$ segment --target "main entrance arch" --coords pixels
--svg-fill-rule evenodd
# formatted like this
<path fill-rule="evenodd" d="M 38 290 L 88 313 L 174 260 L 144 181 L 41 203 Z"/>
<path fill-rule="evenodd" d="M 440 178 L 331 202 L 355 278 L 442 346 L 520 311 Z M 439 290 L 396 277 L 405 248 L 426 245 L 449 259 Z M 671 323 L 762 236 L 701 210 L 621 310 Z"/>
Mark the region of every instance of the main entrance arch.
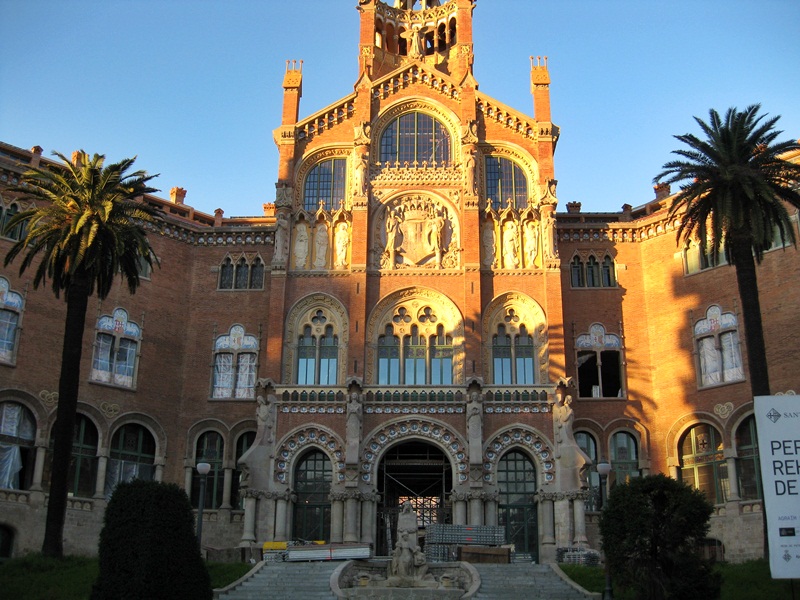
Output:
<path fill-rule="evenodd" d="M 452 465 L 444 452 L 434 445 L 420 439 L 412 439 L 397 444 L 388 449 L 381 460 L 378 468 L 376 486 L 381 499 L 378 507 L 376 545 L 376 553 L 380 555 L 389 555 L 393 546 L 398 514 L 404 502 L 410 502 L 416 513 L 421 534 L 429 524 L 453 522 L 447 498 L 452 489 L 453 478 Z M 421 535 L 420 542 L 425 541 Z"/>

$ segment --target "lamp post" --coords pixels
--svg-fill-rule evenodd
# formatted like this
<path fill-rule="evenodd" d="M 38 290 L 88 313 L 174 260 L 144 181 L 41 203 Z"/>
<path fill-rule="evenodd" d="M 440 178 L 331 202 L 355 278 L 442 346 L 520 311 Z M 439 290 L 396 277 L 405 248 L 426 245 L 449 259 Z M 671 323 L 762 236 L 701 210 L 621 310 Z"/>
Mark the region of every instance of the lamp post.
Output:
<path fill-rule="evenodd" d="M 600 479 L 600 507 L 601 511 L 605 509 L 605 494 L 607 477 L 611 471 L 612 467 L 609 461 L 602 459 L 597 465 L 597 469 Z M 605 588 L 602 595 L 602 600 L 613 600 L 613 593 L 610 572 L 608 566 L 608 558 L 606 554 L 604 562 L 605 580 Z"/>
<path fill-rule="evenodd" d="M 199 462 L 196 467 L 198 473 L 200 476 L 200 482 L 198 508 L 197 518 L 196 533 L 199 546 L 202 544 L 202 534 L 203 514 L 205 501 L 206 485 L 207 476 L 211 468 L 211 464 L 204 462 Z"/>

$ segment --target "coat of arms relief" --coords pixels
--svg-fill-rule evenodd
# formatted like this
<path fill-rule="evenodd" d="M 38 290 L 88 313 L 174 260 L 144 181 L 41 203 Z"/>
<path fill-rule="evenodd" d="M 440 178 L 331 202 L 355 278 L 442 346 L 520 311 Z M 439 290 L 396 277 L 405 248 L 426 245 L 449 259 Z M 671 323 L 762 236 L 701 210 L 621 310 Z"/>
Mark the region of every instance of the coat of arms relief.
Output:
<path fill-rule="evenodd" d="M 432 269 L 450 269 L 459 267 L 459 242 L 458 223 L 454 213 L 449 207 L 434 199 L 420 195 L 411 195 L 402 197 L 385 205 L 373 225 L 373 255 L 377 268 L 387 270 L 417 268 Z"/>

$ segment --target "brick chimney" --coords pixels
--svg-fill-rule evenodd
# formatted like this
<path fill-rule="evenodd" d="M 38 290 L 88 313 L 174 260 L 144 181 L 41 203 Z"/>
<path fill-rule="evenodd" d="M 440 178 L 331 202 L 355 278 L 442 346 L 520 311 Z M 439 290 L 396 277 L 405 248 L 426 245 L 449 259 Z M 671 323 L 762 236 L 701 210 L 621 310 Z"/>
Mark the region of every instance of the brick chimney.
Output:
<path fill-rule="evenodd" d="M 37 145 L 30 149 L 32 156 L 30 162 L 31 166 L 35 168 L 39 167 L 40 163 L 41 156 L 43 151 L 42 147 Z"/>
<path fill-rule="evenodd" d="M 175 204 L 184 204 L 186 193 L 186 189 L 179 187 L 173 187 L 170 191 L 170 200 Z"/>
<path fill-rule="evenodd" d="M 654 186 L 656 200 L 662 200 L 670 196 L 671 192 L 669 184 L 665 183 L 659 183 Z"/>
<path fill-rule="evenodd" d="M 219 227 L 222 225 L 222 221 L 224 213 L 223 209 L 219 208 L 217 208 L 214 212 L 214 225 L 215 227 Z"/>
<path fill-rule="evenodd" d="M 566 204 L 567 212 L 570 213 L 580 213 L 582 204 L 581 202 L 567 202 Z"/>

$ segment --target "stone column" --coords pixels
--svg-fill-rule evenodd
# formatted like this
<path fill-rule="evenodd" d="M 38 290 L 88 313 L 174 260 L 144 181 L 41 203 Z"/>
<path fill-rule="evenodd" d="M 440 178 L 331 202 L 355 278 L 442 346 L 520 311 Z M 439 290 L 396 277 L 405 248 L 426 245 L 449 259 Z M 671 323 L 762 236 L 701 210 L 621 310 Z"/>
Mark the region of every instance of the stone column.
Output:
<path fill-rule="evenodd" d="M 359 500 L 359 493 L 354 490 L 346 492 L 345 506 L 344 543 L 357 543 L 359 540 L 359 520 L 358 516 Z"/>
<path fill-rule="evenodd" d="M 224 468 L 223 493 L 222 502 L 219 508 L 222 509 L 231 509 L 231 500 L 232 480 L 233 468 Z"/>
<path fill-rule="evenodd" d="M 288 541 L 288 528 L 289 504 L 292 494 L 287 490 L 286 492 L 278 496 L 276 500 L 275 517 L 275 541 Z"/>
<path fill-rule="evenodd" d="M 266 492 L 262 494 L 262 505 L 264 509 L 264 515 L 263 520 L 265 527 L 265 541 L 275 541 L 276 499 L 277 496 L 275 492 Z"/>
<path fill-rule="evenodd" d="M 342 492 L 331 492 L 329 497 L 330 497 L 332 503 L 331 512 L 331 543 L 343 543 L 344 504 Z"/>
<path fill-rule="evenodd" d="M 33 477 L 31 487 L 31 491 L 43 491 L 42 483 L 43 471 L 46 456 L 47 446 L 36 446 L 36 452 Z"/>
<path fill-rule="evenodd" d="M 467 511 L 466 509 L 467 505 L 466 501 L 468 497 L 466 493 L 453 491 L 451 494 L 451 500 L 453 507 L 453 523 L 456 525 L 467 525 Z"/>
<path fill-rule="evenodd" d="M 573 545 L 580 547 L 588 546 L 588 540 L 586 535 L 585 512 L 585 501 L 589 492 L 578 492 L 573 501 L 573 508 L 574 530 Z"/>
<path fill-rule="evenodd" d="M 247 547 L 256 541 L 255 529 L 256 511 L 257 500 L 259 493 L 257 490 L 246 489 L 244 492 L 244 507 L 243 532 L 241 540 L 239 545 Z"/>
<path fill-rule="evenodd" d="M 193 475 L 193 468 L 190 464 L 189 466 L 185 466 L 184 471 L 184 488 L 191 500 L 192 481 Z"/>
<path fill-rule="evenodd" d="M 485 525 L 490 526 L 497 526 L 498 522 L 498 503 L 499 495 L 495 491 L 494 493 L 485 493 L 484 503 L 485 501 Z"/>
<path fill-rule="evenodd" d="M 732 456 L 727 456 L 727 472 L 729 487 L 729 493 L 727 501 L 739 501 L 741 499 L 738 481 L 738 474 L 736 462 L 736 457 Z"/>
<path fill-rule="evenodd" d="M 155 459 L 154 465 L 155 469 L 154 470 L 154 480 L 158 482 L 163 482 L 163 476 L 165 461 L 166 460 L 162 457 Z"/>
<path fill-rule="evenodd" d="M 98 462 L 95 486 L 94 498 L 104 498 L 107 465 L 108 460 L 107 456 L 98 456 Z"/>
<path fill-rule="evenodd" d="M 554 503 L 554 516 L 556 544 L 557 547 L 569 547 L 571 544 L 571 537 L 570 533 L 571 527 L 570 500 L 560 493 Z"/>
<path fill-rule="evenodd" d="M 380 496 L 375 492 L 370 492 L 362 495 L 361 514 L 361 543 L 374 544 L 375 540 L 376 512 L 377 504 Z"/>
<path fill-rule="evenodd" d="M 483 525 L 483 505 L 482 492 L 476 491 L 470 492 L 469 505 L 469 520 L 468 525 L 473 525 L 478 526 Z"/>
<path fill-rule="evenodd" d="M 541 519 L 541 532 L 540 563 L 555 562 L 557 557 L 554 518 L 554 493 L 539 491 L 537 495 L 539 507 L 539 515 Z"/>

